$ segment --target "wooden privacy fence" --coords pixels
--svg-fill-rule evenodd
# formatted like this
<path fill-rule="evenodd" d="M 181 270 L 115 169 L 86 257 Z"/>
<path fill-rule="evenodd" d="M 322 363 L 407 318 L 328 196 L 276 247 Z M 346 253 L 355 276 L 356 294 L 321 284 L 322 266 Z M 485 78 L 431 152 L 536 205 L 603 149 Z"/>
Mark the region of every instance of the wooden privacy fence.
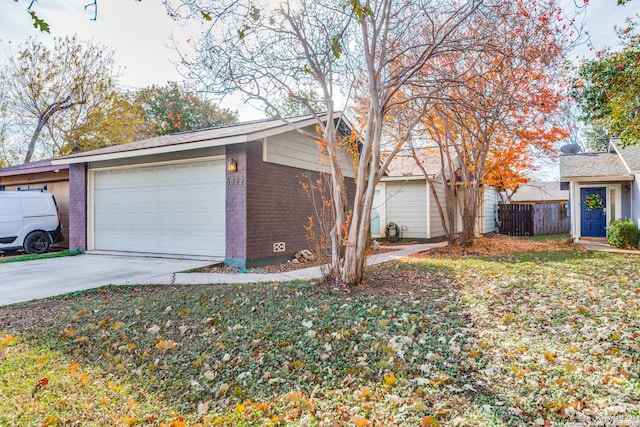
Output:
<path fill-rule="evenodd" d="M 567 209 L 567 203 L 537 203 L 535 204 L 499 204 L 498 208 L 499 232 L 506 235 L 521 236 L 544 235 L 568 233 L 570 221 Z"/>

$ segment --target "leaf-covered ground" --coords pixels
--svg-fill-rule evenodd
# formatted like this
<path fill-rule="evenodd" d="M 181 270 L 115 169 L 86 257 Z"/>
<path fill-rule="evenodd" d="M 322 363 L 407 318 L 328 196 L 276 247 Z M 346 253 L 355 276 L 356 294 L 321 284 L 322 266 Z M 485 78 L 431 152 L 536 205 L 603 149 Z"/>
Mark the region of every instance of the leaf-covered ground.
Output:
<path fill-rule="evenodd" d="M 518 240 L 492 239 L 464 254 L 443 250 L 371 269 L 365 286 L 349 290 L 306 283 L 183 287 L 155 286 L 109 288 L 60 298 L 0 308 L 0 425 L 180 425 L 405 426 L 433 425 L 522 426 L 588 421 L 602 425 L 640 420 L 640 339 L 640 256 L 583 252 L 560 241 L 521 245 Z"/>

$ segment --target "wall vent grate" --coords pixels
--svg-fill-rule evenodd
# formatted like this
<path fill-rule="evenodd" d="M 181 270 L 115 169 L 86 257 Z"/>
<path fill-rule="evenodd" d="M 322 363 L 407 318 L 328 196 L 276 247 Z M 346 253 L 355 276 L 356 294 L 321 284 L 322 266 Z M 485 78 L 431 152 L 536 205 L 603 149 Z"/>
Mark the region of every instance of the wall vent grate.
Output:
<path fill-rule="evenodd" d="M 275 242 L 277 243 L 273 243 L 273 252 L 283 252 L 287 249 L 286 248 L 285 242 Z"/>

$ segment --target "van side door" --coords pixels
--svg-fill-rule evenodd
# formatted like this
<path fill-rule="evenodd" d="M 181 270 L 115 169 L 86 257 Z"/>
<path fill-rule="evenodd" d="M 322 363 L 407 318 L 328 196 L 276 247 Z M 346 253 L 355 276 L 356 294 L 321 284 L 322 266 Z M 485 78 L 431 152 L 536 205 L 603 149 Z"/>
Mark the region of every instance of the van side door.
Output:
<path fill-rule="evenodd" d="M 0 244 L 12 244 L 21 233 L 23 228 L 23 219 L 21 201 L 19 198 L 11 197 L 0 197 Z M 23 243 L 19 242 L 17 243 L 20 245 Z"/>

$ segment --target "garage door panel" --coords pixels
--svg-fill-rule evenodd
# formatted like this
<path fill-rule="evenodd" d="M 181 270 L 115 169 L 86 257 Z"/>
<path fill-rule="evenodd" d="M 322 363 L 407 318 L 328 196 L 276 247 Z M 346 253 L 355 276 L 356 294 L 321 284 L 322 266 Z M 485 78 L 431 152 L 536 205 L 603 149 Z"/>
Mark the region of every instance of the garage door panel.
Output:
<path fill-rule="evenodd" d="M 94 178 L 94 249 L 126 251 L 216 256 L 224 256 L 225 242 L 225 163 L 221 160 L 114 170 L 96 171 Z"/>

